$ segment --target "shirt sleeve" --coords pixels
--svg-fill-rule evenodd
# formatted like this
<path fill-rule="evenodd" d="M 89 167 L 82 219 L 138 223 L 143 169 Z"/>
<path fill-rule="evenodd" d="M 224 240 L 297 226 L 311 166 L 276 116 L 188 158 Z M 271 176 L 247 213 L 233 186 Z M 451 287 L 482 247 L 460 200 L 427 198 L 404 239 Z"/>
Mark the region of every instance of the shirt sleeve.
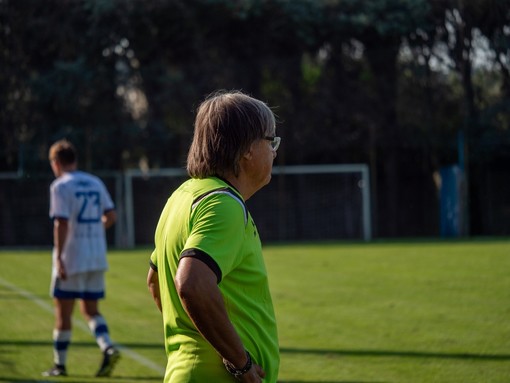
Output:
<path fill-rule="evenodd" d="M 149 260 L 149 264 L 152 269 L 157 272 L 158 270 L 157 259 L 156 250 L 154 250 L 151 255 Z"/>
<path fill-rule="evenodd" d="M 115 209 L 115 206 L 113 201 L 105 185 L 101 181 L 101 189 L 103 205 L 103 212 L 107 212 Z"/>
<path fill-rule="evenodd" d="M 195 208 L 191 216 L 191 232 L 184 247 L 183 253 L 190 249 L 196 249 L 203 253 L 207 254 L 218 266 L 223 276 L 227 275 L 231 271 L 241 262 L 241 249 L 244 242 L 245 232 L 245 225 L 244 210 L 242 205 L 238 201 L 227 194 L 216 194 L 208 197 L 201 201 Z"/>

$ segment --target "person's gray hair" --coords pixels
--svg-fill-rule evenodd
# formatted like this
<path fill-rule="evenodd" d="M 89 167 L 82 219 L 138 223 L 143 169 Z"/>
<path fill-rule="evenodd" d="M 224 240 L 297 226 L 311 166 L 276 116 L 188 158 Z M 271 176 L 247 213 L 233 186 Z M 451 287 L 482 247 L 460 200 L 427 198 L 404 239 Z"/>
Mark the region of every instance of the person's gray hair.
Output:
<path fill-rule="evenodd" d="M 189 175 L 194 178 L 205 178 L 211 176 L 223 176 L 227 174 L 239 175 L 239 162 L 243 154 L 247 152 L 254 141 L 262 138 L 274 131 L 275 117 L 272 111 L 265 103 L 250 96 L 240 91 L 219 91 L 210 95 L 202 102 L 197 111 L 195 122 L 193 139 L 188 153 L 187 164 L 187 170 Z"/>

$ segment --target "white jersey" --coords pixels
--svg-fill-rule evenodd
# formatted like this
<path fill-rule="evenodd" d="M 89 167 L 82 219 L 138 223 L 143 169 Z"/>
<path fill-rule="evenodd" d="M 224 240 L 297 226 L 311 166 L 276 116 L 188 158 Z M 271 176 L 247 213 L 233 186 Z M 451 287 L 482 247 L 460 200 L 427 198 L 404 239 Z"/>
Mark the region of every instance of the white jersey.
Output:
<path fill-rule="evenodd" d="M 50 187 L 50 219 L 61 218 L 68 220 L 68 232 L 62 255 L 63 262 L 69 275 L 81 272 L 100 270 L 106 270 L 108 266 L 106 258 L 106 235 L 101 216 L 106 212 L 114 209 L 114 204 L 103 182 L 97 177 L 81 171 L 72 171 L 64 174 L 53 181 Z M 57 259 L 55 248 L 53 254 L 53 260 Z"/>

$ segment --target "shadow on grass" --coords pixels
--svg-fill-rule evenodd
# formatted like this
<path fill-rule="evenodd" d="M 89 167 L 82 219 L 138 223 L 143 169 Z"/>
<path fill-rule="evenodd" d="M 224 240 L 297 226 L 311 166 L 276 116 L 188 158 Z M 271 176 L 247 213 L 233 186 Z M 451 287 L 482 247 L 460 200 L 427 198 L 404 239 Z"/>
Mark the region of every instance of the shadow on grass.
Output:
<path fill-rule="evenodd" d="M 41 377 L 40 379 L 14 378 L 6 377 L 2 370 L 9 367 L 8 363 L 3 362 L 0 357 L 0 383 L 8 382 L 17 383 L 54 383 L 59 382 L 66 383 L 103 382 L 161 382 L 163 377 L 159 375 L 149 376 L 121 376 L 113 374 L 113 376 L 108 378 L 98 378 L 90 376 L 77 375 L 73 375 L 72 372 L 66 377 L 50 378 L 52 377 Z M 53 341 L 50 340 L 46 341 L 8 340 L 1 340 L 0 338 L 0 355 L 10 353 L 9 349 L 1 349 L 3 347 L 15 346 L 18 347 L 46 347 L 51 349 L 53 346 Z M 131 344 L 122 344 L 122 346 L 132 349 L 160 349 L 164 351 L 164 347 L 162 344 L 140 343 L 133 343 Z M 93 342 L 72 342 L 71 347 L 97 348 L 97 343 Z"/>
<path fill-rule="evenodd" d="M 324 355 L 332 355 L 352 357 L 394 357 L 417 358 L 459 359 L 467 359 L 485 361 L 495 361 L 499 360 L 503 361 L 510 360 L 510 355 L 506 354 L 459 353 L 437 352 L 400 351 L 374 350 L 339 350 L 317 349 L 310 349 L 288 348 L 283 347 L 279 350 L 283 354 L 301 354 Z M 299 383 L 297 382 L 281 382 L 284 383 Z"/>
<path fill-rule="evenodd" d="M 50 339 L 46 341 L 38 341 L 16 340 L 0 340 L 0 347 L 5 346 L 10 346 L 45 347 L 53 347 L 53 341 Z M 126 348 L 133 349 L 160 349 L 164 350 L 164 346 L 163 343 L 120 343 L 119 345 Z M 97 344 L 93 341 L 72 341 L 70 347 L 88 347 L 97 348 Z"/>
<path fill-rule="evenodd" d="M 282 347 L 279 351 L 283 354 L 302 354 L 338 356 L 355 357 L 394 357 L 417 358 L 457 359 L 467 359 L 485 361 L 503 361 L 510 360 L 510 354 L 492 354 L 460 352 L 456 353 L 440 352 L 414 351 L 369 350 L 348 350 L 292 348 L 286 347 Z M 52 347 L 54 343 L 50 340 L 46 341 L 10 340 L 0 340 L 0 346 L 37 346 Z M 120 346 L 131 349 L 164 349 L 163 343 L 142 343 L 138 342 L 134 343 L 126 342 L 128 343 L 120 343 Z M 97 348 L 97 344 L 92 341 L 88 342 L 72 342 L 71 346 L 82 347 L 92 347 Z M 6 351 L 0 350 L 0 353 Z"/>

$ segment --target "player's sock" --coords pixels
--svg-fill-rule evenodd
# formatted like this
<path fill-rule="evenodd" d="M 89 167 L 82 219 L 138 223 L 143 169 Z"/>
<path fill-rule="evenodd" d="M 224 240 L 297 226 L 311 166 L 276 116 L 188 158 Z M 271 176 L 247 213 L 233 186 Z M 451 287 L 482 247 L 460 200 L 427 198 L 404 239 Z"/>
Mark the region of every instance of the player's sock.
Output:
<path fill-rule="evenodd" d="M 96 341 L 102 352 L 113 345 L 110 338 L 107 324 L 105 319 L 101 315 L 97 315 L 91 319 L 88 323 L 88 325 L 92 333 L 96 337 Z"/>
<path fill-rule="evenodd" d="M 55 365 L 62 366 L 66 366 L 67 352 L 70 343 L 72 330 L 62 330 L 54 329 L 53 333 L 54 349 L 54 361 Z"/>

